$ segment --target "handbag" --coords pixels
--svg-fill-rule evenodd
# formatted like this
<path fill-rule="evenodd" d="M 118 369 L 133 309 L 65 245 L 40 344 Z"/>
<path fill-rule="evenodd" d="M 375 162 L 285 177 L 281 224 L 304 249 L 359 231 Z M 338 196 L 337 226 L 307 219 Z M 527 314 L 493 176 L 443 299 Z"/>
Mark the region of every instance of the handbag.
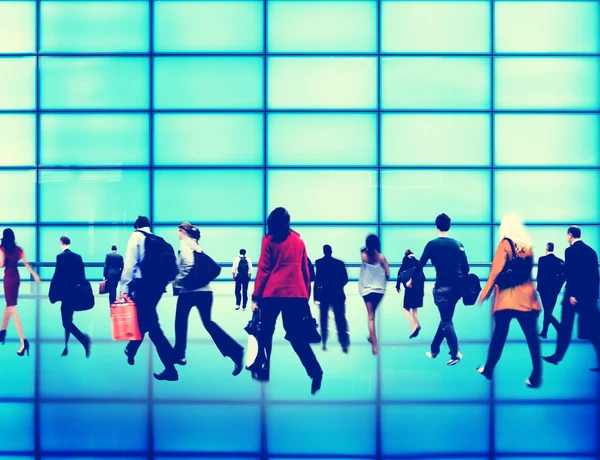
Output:
<path fill-rule="evenodd" d="M 482 289 L 480 280 L 478 276 L 472 273 L 461 279 L 461 295 L 463 302 L 464 306 L 473 306 L 477 301 L 477 299 Z"/>
<path fill-rule="evenodd" d="M 119 341 L 126 340 L 141 340 L 142 338 L 138 323 L 137 310 L 135 302 L 130 298 L 119 297 L 112 305 L 110 309 L 112 336 L 113 340 Z"/>
<path fill-rule="evenodd" d="M 322 340 L 321 336 L 318 331 L 318 325 L 316 320 L 310 314 L 302 318 L 300 325 L 300 331 L 308 341 L 308 342 L 313 344 L 320 343 Z"/>
<path fill-rule="evenodd" d="M 72 298 L 72 306 L 74 311 L 85 311 L 89 310 L 93 308 L 95 304 L 95 300 L 91 284 L 87 279 L 85 279 L 75 286 Z"/>
<path fill-rule="evenodd" d="M 205 286 L 218 277 L 221 271 L 221 267 L 209 256 L 204 252 L 194 251 L 194 265 L 191 271 L 181 282 L 182 286 L 187 290 L 194 290 Z"/>
<path fill-rule="evenodd" d="M 99 287 L 99 295 L 103 295 L 108 293 L 107 286 L 107 280 L 104 280 L 100 282 Z"/>

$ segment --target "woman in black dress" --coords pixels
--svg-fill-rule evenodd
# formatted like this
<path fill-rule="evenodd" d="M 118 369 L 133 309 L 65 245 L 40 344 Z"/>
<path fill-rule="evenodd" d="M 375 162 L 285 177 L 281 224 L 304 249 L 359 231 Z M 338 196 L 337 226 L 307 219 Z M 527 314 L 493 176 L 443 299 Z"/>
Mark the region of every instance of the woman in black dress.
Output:
<path fill-rule="evenodd" d="M 425 278 L 422 273 L 414 280 L 411 289 L 406 289 L 406 284 L 412 277 L 415 267 L 418 265 L 419 261 L 411 250 L 407 249 L 400 268 L 398 272 L 396 287 L 398 294 L 403 284 L 405 288 L 404 303 L 404 313 L 411 327 L 411 339 L 417 337 L 421 329 L 418 318 L 418 308 L 421 308 L 423 305 Z"/>

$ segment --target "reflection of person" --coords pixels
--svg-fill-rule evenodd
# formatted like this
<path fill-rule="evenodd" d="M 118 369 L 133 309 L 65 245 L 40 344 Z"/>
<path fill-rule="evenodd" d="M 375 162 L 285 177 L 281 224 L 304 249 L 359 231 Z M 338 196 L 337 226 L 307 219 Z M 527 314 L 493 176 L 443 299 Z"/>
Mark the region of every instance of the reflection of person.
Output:
<path fill-rule="evenodd" d="M 213 294 L 210 284 L 191 290 L 185 289 L 182 282 L 192 271 L 195 263 L 194 252 L 203 252 L 198 243 L 200 236 L 200 230 L 188 222 L 184 222 L 179 226 L 178 231 L 180 242 L 180 248 L 178 262 L 179 272 L 175 280 L 175 287 L 180 293 L 177 301 L 175 323 L 176 342 L 174 347 L 175 363 L 181 365 L 187 364 L 185 354 L 187 342 L 188 322 L 190 312 L 193 307 L 197 308 L 204 326 L 223 356 L 229 357 L 235 365 L 233 375 L 238 375 L 242 370 L 243 348 L 217 325 L 211 318 L 211 312 L 213 304 Z"/>
<path fill-rule="evenodd" d="M 253 294 L 253 310 L 260 308 L 263 328 L 258 339 L 260 347 L 264 347 L 267 356 L 266 363 L 256 363 L 248 369 L 254 372 L 254 365 L 264 365 L 260 372 L 256 372 L 259 380 L 268 380 L 273 336 L 277 319 L 281 312 L 283 319 L 283 325 L 286 331 L 286 336 L 312 380 L 311 393 L 315 394 L 321 387 L 323 372 L 310 345 L 308 336 L 310 324 L 306 324 L 305 318 L 312 318 L 308 301 L 310 294 L 310 278 L 306 248 L 299 234 L 290 229 L 290 214 L 283 208 L 276 208 L 270 214 L 267 221 L 268 233 L 262 238 L 262 245 Z"/>
<path fill-rule="evenodd" d="M 368 325 L 369 335 L 368 340 L 372 346 L 372 354 L 377 356 L 378 350 L 378 342 L 375 327 L 375 313 L 385 293 L 387 282 L 390 276 L 389 266 L 385 257 L 379 252 L 381 247 L 379 238 L 375 235 L 369 235 L 366 240 L 366 246 L 361 252 L 361 267 L 359 277 L 359 292 L 362 297 L 366 307 L 368 315 Z"/>
<path fill-rule="evenodd" d="M 63 235 L 60 239 L 60 245 L 63 252 L 57 256 L 56 263 L 56 269 L 50 285 L 49 294 L 49 298 L 51 302 L 61 301 L 61 311 L 62 323 L 65 330 L 65 347 L 61 356 L 68 356 L 68 343 L 71 333 L 83 345 L 88 359 L 91 352 L 91 340 L 89 336 L 81 332 L 73 322 L 74 314 L 76 305 L 73 297 L 75 292 L 76 286 L 85 280 L 85 268 L 81 256 L 75 253 L 70 250 L 70 239 Z"/>
<path fill-rule="evenodd" d="M 120 254 L 117 253 L 117 246 L 113 245 L 111 249 L 111 253 L 106 254 L 103 277 L 106 282 L 106 286 L 109 294 L 109 304 L 112 305 L 115 301 L 118 284 L 120 280 L 124 265 L 123 258 Z"/>
<path fill-rule="evenodd" d="M 6 331 L 10 318 L 12 318 L 20 340 L 20 347 L 16 354 L 23 356 L 26 351 L 29 356 L 30 345 L 24 334 L 19 315 L 16 309 L 20 284 L 20 275 L 18 269 L 18 264 L 20 260 L 31 274 L 36 282 L 40 282 L 40 278 L 32 268 L 25 257 L 25 254 L 21 247 L 16 245 L 15 236 L 13 229 L 8 228 L 3 231 L 3 237 L 0 246 L 0 267 L 5 268 L 3 281 L 6 306 L 2 321 L 2 326 L 0 330 L 0 342 L 4 343 L 6 335 Z"/>
<path fill-rule="evenodd" d="M 539 340 L 536 331 L 537 319 L 541 309 L 531 275 L 533 264 L 533 255 L 532 246 L 524 228 L 517 216 L 507 215 L 502 220 L 500 231 L 501 241 L 496 251 L 487 283 L 480 294 L 479 305 L 494 291 L 495 295 L 492 313 L 494 318 L 495 325 L 485 365 L 478 368 L 478 372 L 491 380 L 495 368 L 501 356 L 508 335 L 511 320 L 516 318 L 520 325 L 526 338 L 534 370 L 526 381 L 527 387 L 536 388 L 541 385 L 542 371 Z M 507 274 L 509 268 L 511 273 Z"/>
<path fill-rule="evenodd" d="M 537 285 L 537 290 L 541 299 L 544 312 L 543 327 L 540 336 L 545 339 L 547 338 L 547 332 L 551 323 L 558 332 L 560 323 L 552 314 L 556 304 L 557 298 L 564 283 L 564 261 L 554 255 L 554 243 L 548 242 L 546 248 L 546 255 L 539 258 L 538 262 Z"/>
<path fill-rule="evenodd" d="M 418 317 L 418 308 L 423 307 L 425 277 L 421 274 L 418 278 L 413 281 L 411 288 L 405 290 L 403 305 L 403 310 L 411 328 L 411 334 L 409 338 L 414 338 L 418 336 L 421 329 Z M 402 273 L 408 273 L 418 265 L 419 261 L 411 250 L 407 249 L 397 276 L 396 289 L 399 294 L 402 283 Z"/>
<path fill-rule="evenodd" d="M 581 231 L 579 227 L 573 226 L 568 229 L 567 237 L 570 247 L 565 250 L 565 263 L 566 285 L 562 308 L 562 314 L 555 354 L 543 359 L 548 362 L 556 365 L 563 359 L 570 343 L 574 325 L 575 314 L 579 314 L 579 338 L 589 340 L 593 345 L 597 354 L 598 366 L 589 370 L 600 373 L 600 313 L 597 306 L 600 286 L 600 277 L 598 269 L 598 257 L 595 251 L 581 240 Z"/>
<path fill-rule="evenodd" d="M 320 322 L 323 350 L 326 350 L 326 345 L 328 334 L 328 325 L 329 313 L 330 307 L 333 311 L 338 334 L 338 339 L 344 353 L 348 353 L 349 341 L 348 327 L 345 312 L 345 303 L 346 297 L 344 291 L 344 287 L 348 282 L 348 277 L 345 265 L 342 261 L 332 257 L 332 247 L 326 244 L 323 248 L 324 257 L 320 259 L 316 260 L 315 287 L 315 301 L 319 302 L 320 314 Z"/>

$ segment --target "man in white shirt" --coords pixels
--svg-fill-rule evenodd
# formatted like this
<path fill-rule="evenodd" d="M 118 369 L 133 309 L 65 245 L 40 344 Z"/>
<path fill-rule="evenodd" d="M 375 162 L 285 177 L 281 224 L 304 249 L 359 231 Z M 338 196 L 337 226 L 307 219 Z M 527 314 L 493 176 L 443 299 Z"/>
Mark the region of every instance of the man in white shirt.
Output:
<path fill-rule="evenodd" d="M 246 255 L 246 249 L 240 249 L 239 256 L 235 258 L 232 268 L 232 278 L 235 282 L 236 310 L 240 310 L 240 306 L 242 303 L 243 311 L 245 311 L 248 300 L 248 287 L 252 272 L 252 264 L 250 260 Z M 242 297 L 243 299 L 243 305 L 242 302 Z"/>

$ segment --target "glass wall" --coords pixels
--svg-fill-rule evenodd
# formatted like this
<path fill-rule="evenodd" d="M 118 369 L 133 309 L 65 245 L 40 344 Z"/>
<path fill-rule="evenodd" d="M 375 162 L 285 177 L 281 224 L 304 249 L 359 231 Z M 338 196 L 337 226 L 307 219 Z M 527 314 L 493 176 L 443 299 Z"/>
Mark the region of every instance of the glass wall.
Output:
<path fill-rule="evenodd" d="M 137 215 L 149 215 L 157 232 L 176 245 L 176 225 L 187 219 L 201 228 L 203 248 L 220 263 L 229 263 L 242 246 L 256 262 L 267 214 L 274 206 L 286 206 L 313 259 L 320 257 L 322 244 L 330 243 L 338 257 L 355 264 L 366 233 L 381 234 L 384 253 L 396 267 L 407 247 L 418 253 L 434 234 L 433 219 L 442 211 L 453 217 L 453 234 L 464 243 L 470 260 L 484 277 L 497 242 L 496 231 L 504 212 L 517 211 L 530 226 L 537 256 L 551 239 L 563 253 L 567 225 L 580 224 L 587 243 L 600 250 L 600 5 L 599 1 L 435 0 L 128 0 L 122 1 L 0 0 L 0 225 L 13 228 L 30 261 L 40 264 L 44 279 L 51 277 L 60 235 L 66 234 L 87 263 L 99 265 L 113 243 L 124 249 Z M 179 398 L 153 387 L 143 372 L 88 389 L 83 382 L 67 389 L 53 379 L 46 358 L 67 378 L 74 370 L 56 362 L 62 332 L 49 303 L 25 310 L 35 326 L 30 335 L 49 342 L 32 364 L 0 387 L 0 458 L 92 458 L 137 455 L 259 458 L 503 457 L 520 458 L 590 458 L 597 453 L 596 380 L 586 379 L 575 401 L 568 400 L 558 382 L 545 406 L 517 394 L 443 380 L 456 389 L 448 402 L 430 395 L 447 395 L 435 373 L 410 374 L 394 369 L 399 360 L 409 360 L 392 341 L 377 361 L 357 352 L 350 366 L 367 366 L 358 381 L 340 380 L 326 405 L 298 403 L 296 396 L 274 387 L 267 406 L 265 393 L 250 384 L 241 396 L 232 383 L 209 391 L 209 398 L 198 402 L 195 387 L 181 381 Z M 107 344 L 97 346 L 95 375 L 100 381 L 111 370 Z M 66 445 L 64 427 L 77 420 L 78 441 Z M 324 436 L 307 443 L 306 426 L 318 426 Z M 472 338 L 483 358 L 489 333 Z M 109 328 L 105 315 L 98 311 L 96 329 Z M 87 276 L 99 279 L 100 267 L 91 267 Z M 541 436 L 529 437 L 532 424 Z"/>

